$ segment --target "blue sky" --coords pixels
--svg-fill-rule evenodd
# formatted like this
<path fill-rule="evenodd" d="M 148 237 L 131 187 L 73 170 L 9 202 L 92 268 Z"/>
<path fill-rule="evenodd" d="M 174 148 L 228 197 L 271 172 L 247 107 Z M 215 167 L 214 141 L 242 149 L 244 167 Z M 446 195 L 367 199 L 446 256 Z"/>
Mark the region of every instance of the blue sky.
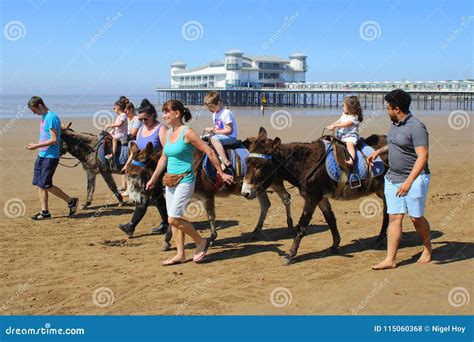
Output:
<path fill-rule="evenodd" d="M 248 0 L 238 1 L 196 0 L 156 1 L 129 0 L 113 1 L 6 0 L 1 2 L 1 25 L 3 29 L 1 48 L 1 94 L 151 94 L 156 86 L 169 86 L 170 62 L 184 60 L 190 68 L 217 59 L 223 59 L 224 51 L 237 47 L 249 55 L 262 54 L 279 56 L 285 58 L 292 52 L 302 52 L 308 55 L 307 81 L 334 81 L 435 80 L 474 78 L 473 65 L 474 2 L 467 0 L 449 1 L 423 0 L 271 1 Z M 183 34 L 183 25 L 192 21 L 190 32 Z"/>

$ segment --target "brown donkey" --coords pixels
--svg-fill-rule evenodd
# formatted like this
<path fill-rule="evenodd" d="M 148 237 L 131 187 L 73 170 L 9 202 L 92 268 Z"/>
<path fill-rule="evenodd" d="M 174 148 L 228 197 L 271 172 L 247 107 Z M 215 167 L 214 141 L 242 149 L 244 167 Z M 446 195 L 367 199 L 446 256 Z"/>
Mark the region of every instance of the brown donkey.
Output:
<path fill-rule="evenodd" d="M 268 139 L 266 130 L 261 126 L 258 136 L 254 139 L 249 148 L 251 154 L 247 160 L 247 173 L 244 179 L 242 190 L 242 195 L 248 199 L 252 199 L 264 192 L 274 182 L 280 183 L 284 180 L 297 187 L 305 202 L 302 214 L 297 225 L 293 244 L 289 252 L 284 258 L 285 265 L 290 264 L 296 255 L 301 241 L 310 223 L 316 206 L 321 209 L 331 232 L 333 239 L 332 250 L 337 251 L 340 242 L 340 238 L 335 217 L 328 199 L 330 197 L 345 200 L 357 199 L 374 193 L 384 201 L 384 213 L 382 227 L 377 240 L 379 242 L 385 237 L 388 224 L 384 194 L 384 173 L 368 181 L 362 181 L 360 187 L 354 189 L 347 185 L 337 191 L 338 184 L 329 177 L 323 160 L 326 154 L 325 144 L 321 139 L 308 143 L 294 143 L 282 144 L 280 138 Z M 386 137 L 373 135 L 366 139 L 365 143 L 376 149 L 386 145 Z M 387 166 L 387 155 L 382 155 L 382 160 Z M 317 165 L 321 165 L 316 170 Z"/>
<path fill-rule="evenodd" d="M 129 197 L 135 204 L 143 203 L 148 197 L 151 194 L 145 190 L 145 186 L 156 166 L 161 153 L 154 153 L 151 148 L 151 144 L 147 145 L 145 149 L 139 151 L 136 145 L 132 141 L 130 149 L 133 161 L 127 167 L 125 172 L 129 186 Z M 226 197 L 230 195 L 240 195 L 242 188 L 242 183 L 237 181 L 231 185 L 227 185 L 223 189 L 216 191 L 214 181 L 209 178 L 203 170 L 202 166 L 204 154 L 201 151 L 195 150 L 193 163 L 193 167 L 196 177 L 196 181 L 194 195 L 203 202 L 210 223 L 211 233 L 211 240 L 215 240 L 217 236 L 215 221 L 215 196 L 222 197 Z M 276 180 L 273 183 L 268 185 L 279 195 L 286 209 L 287 223 L 290 230 L 293 231 L 293 222 L 291 217 L 290 204 L 290 194 L 285 190 L 282 180 Z M 266 192 L 262 192 L 257 195 L 260 205 L 260 214 L 259 219 L 251 237 L 257 235 L 262 229 L 264 221 L 271 204 Z M 243 143 L 248 148 L 252 140 L 247 140 Z M 167 234 L 166 243 L 171 238 L 170 234 Z"/>

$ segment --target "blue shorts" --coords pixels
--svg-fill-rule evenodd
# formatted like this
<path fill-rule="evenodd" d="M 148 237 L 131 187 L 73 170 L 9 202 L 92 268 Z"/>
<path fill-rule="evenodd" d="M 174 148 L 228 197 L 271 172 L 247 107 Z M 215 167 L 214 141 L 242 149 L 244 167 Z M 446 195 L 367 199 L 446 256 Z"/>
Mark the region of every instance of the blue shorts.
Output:
<path fill-rule="evenodd" d="M 384 191 L 387 204 L 387 214 L 407 214 L 412 217 L 417 218 L 423 217 L 430 180 L 430 175 L 422 173 L 418 176 L 413 183 L 407 195 L 400 197 L 396 197 L 396 192 L 402 183 L 393 183 L 386 179 L 385 180 Z"/>
<path fill-rule="evenodd" d="M 225 145 L 229 145 L 233 144 L 237 142 L 237 139 L 234 137 L 222 134 L 217 134 L 211 137 L 211 138 L 219 141 L 223 146 Z"/>
<path fill-rule="evenodd" d="M 52 187 L 53 183 L 52 179 L 56 169 L 59 162 L 59 158 L 46 158 L 38 156 L 35 162 L 34 167 L 34 174 L 32 184 L 41 188 L 47 189 Z"/>

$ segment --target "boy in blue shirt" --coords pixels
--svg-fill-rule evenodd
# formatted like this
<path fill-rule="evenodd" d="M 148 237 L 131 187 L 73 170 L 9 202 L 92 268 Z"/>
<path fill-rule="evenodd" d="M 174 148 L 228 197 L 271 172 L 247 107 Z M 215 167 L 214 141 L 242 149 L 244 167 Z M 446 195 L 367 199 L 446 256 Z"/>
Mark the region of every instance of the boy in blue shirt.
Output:
<path fill-rule="evenodd" d="M 61 141 L 60 132 L 61 134 L 61 123 L 59 117 L 53 112 L 49 111 L 41 97 L 33 96 L 28 103 L 29 109 L 35 114 L 41 116 L 40 135 L 39 143 L 31 143 L 26 147 L 29 151 L 39 149 L 39 153 L 34 165 L 34 175 L 32 183 L 39 188 L 39 196 L 41 204 L 41 211 L 33 216 L 31 220 L 43 220 L 52 218 L 48 208 L 48 193 L 50 192 L 68 203 L 69 211 L 69 216 L 73 215 L 77 210 L 78 204 L 78 198 L 71 198 L 59 188 L 53 185 L 52 179 L 57 166 L 59 162 Z"/>

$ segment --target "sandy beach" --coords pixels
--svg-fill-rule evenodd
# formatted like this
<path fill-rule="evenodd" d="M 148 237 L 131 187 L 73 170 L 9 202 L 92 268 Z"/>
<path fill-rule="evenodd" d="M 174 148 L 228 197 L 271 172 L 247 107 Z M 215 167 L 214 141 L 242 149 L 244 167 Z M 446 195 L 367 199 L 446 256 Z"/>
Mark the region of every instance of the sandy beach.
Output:
<path fill-rule="evenodd" d="M 404 221 L 404 234 L 398 254 L 399 268 L 388 271 L 372 271 L 370 266 L 385 257 L 385 246 L 376 250 L 369 248 L 380 229 L 382 219 L 381 202 L 376 196 L 370 196 L 376 204 L 373 218 L 361 214 L 361 200 L 345 202 L 331 201 L 342 239 L 340 254 L 330 254 L 331 235 L 319 209 L 314 214 L 309 235 L 303 239 L 295 264 L 283 267 L 280 253 L 288 251 L 293 241 L 286 233 L 285 213 L 276 194 L 269 195 L 272 203 L 260 240 L 247 242 L 259 215 L 258 202 L 235 196 L 215 201 L 220 235 L 210 251 L 207 262 L 198 265 L 191 262 L 173 267 L 162 267 L 160 261 L 173 255 L 174 251 L 161 252 L 164 236 L 150 234 L 151 228 L 160 223 L 158 212 L 152 207 L 137 228 L 134 239 L 128 239 L 116 226 L 130 220 L 133 205 L 118 208 L 103 180 L 98 176 L 93 206 L 69 218 L 65 203 L 50 195 L 50 210 L 54 219 L 43 222 L 33 222 L 28 218 L 39 210 L 38 191 L 31 183 L 36 153 L 24 149 L 28 143 L 38 141 L 39 119 L 0 120 L 3 130 L 0 136 L 0 179 L 3 186 L 0 197 L 3 210 L 1 218 L 0 314 L 39 315 L 75 314 L 189 315 L 225 315 L 244 314 L 293 315 L 388 314 L 395 315 L 472 314 L 474 300 L 458 304 L 474 293 L 473 278 L 473 167 L 473 126 L 456 130 L 451 128 L 446 115 L 424 115 L 419 117 L 427 126 L 430 136 L 430 167 L 432 175 L 426 211 L 433 233 L 433 263 L 422 265 L 415 263 L 422 245 L 409 219 Z M 337 116 L 291 116 L 289 127 L 280 130 L 272 127 L 269 109 L 267 117 L 241 116 L 237 117 L 240 137 L 255 136 L 260 125 L 266 127 L 271 137 L 279 136 L 284 142 L 316 140 L 324 127 L 335 120 Z M 53 182 L 65 191 L 85 202 L 86 188 L 86 173 L 80 166 L 72 169 L 59 166 Z M 361 135 L 386 134 L 390 125 L 387 115 L 370 116 L 367 112 Z M 77 131 L 96 132 L 91 118 L 67 119 Z M 198 214 L 192 220 L 206 237 L 210 234 L 202 205 L 196 204 Z M 293 217 L 296 224 L 301 213 L 303 202 L 296 189 L 291 189 Z M 204 117 L 192 122 L 198 133 L 211 122 Z M 190 243 L 186 257 L 192 258 L 193 247 Z M 66 160 L 66 164 L 73 165 L 76 161 Z"/>

